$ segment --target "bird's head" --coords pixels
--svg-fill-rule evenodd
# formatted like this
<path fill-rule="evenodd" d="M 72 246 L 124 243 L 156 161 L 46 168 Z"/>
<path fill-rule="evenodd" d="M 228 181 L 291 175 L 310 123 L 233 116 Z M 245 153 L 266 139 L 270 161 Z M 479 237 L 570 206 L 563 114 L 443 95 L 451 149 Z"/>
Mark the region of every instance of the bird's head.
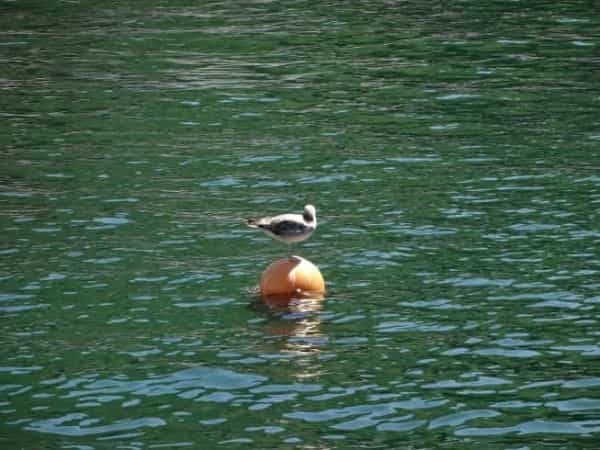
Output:
<path fill-rule="evenodd" d="M 312 222 L 316 221 L 316 210 L 314 206 L 310 204 L 304 207 L 303 217 L 306 222 Z"/>

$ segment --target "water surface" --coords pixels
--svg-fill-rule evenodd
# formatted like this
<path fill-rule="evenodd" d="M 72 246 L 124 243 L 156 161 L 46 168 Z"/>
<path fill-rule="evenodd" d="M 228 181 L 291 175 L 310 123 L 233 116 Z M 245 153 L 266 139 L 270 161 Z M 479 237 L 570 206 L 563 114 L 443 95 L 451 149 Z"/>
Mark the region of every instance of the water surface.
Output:
<path fill-rule="evenodd" d="M 596 448 L 600 431 L 600 256 L 599 20 L 593 5 L 579 2 L 461 2 L 443 7 L 421 2 L 83 2 L 0 2 L 0 128 L 0 310 L 2 325 L 0 372 L 0 441 L 5 448 L 149 449 L 154 448 L 487 448 L 491 449 Z M 263 268 L 287 252 L 281 245 L 242 226 L 242 217 L 301 209 L 309 201 L 318 207 L 319 229 L 298 251 L 321 267 L 329 289 L 325 302 L 302 302 L 288 309 L 264 307 L 253 292 Z"/>

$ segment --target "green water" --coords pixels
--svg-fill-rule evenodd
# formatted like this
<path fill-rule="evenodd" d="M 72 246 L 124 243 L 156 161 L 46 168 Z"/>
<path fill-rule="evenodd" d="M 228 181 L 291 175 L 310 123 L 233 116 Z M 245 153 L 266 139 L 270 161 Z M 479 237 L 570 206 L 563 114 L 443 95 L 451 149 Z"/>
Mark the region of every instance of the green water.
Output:
<path fill-rule="evenodd" d="M 154 448 L 353 449 L 566 449 L 597 448 L 600 431 L 600 216 L 600 17 L 594 2 L 501 1 L 421 2 L 347 1 L 215 2 L 167 1 L 85 2 L 0 1 L 0 359 L 0 447 L 10 449 L 150 449 Z M 266 308 L 253 292 L 267 264 L 285 255 L 286 247 L 242 225 L 243 217 L 300 211 L 309 202 L 317 206 L 319 229 L 297 252 L 319 266 L 327 282 L 327 299 L 286 309 Z"/>

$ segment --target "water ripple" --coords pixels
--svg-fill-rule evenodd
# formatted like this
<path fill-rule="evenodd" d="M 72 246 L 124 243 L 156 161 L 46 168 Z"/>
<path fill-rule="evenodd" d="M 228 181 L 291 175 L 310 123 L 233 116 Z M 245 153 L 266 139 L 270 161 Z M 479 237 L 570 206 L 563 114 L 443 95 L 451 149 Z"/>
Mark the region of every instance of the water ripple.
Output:
<path fill-rule="evenodd" d="M 536 434 L 576 434 L 585 435 L 600 431 L 600 421 L 596 420 L 567 422 L 543 420 L 535 420 L 524 422 L 516 425 L 504 427 L 486 427 L 477 428 L 469 427 L 456 430 L 455 433 L 458 436 L 468 436 L 472 437 L 479 436 L 493 436 L 511 434 L 523 435 Z"/>
<path fill-rule="evenodd" d="M 430 429 L 434 429 L 442 427 L 455 427 L 463 424 L 471 420 L 481 418 L 490 418 L 502 415 L 497 411 L 484 409 L 482 410 L 470 410 L 449 414 L 445 416 L 439 417 L 430 421 L 428 427 Z"/>
<path fill-rule="evenodd" d="M 165 426 L 167 422 L 162 419 L 154 417 L 149 417 L 123 420 L 104 425 L 90 426 L 98 421 L 97 419 L 90 421 L 86 414 L 78 413 L 71 413 L 64 416 L 56 418 L 31 422 L 25 429 L 45 433 L 56 434 L 64 436 L 83 436 L 103 434 L 129 430 L 133 430 L 148 427 L 152 428 Z M 67 425 L 69 422 L 80 422 L 75 425 Z"/>

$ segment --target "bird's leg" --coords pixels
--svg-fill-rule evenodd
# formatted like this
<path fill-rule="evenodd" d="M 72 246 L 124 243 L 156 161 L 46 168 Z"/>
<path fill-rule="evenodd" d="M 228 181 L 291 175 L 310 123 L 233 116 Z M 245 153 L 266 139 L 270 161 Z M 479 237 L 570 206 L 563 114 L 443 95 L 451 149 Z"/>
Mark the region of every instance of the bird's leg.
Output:
<path fill-rule="evenodd" d="M 295 243 L 291 243 L 289 244 L 288 245 L 288 258 L 291 260 L 296 260 L 299 258 L 293 254 L 293 252 L 295 248 Z"/>

